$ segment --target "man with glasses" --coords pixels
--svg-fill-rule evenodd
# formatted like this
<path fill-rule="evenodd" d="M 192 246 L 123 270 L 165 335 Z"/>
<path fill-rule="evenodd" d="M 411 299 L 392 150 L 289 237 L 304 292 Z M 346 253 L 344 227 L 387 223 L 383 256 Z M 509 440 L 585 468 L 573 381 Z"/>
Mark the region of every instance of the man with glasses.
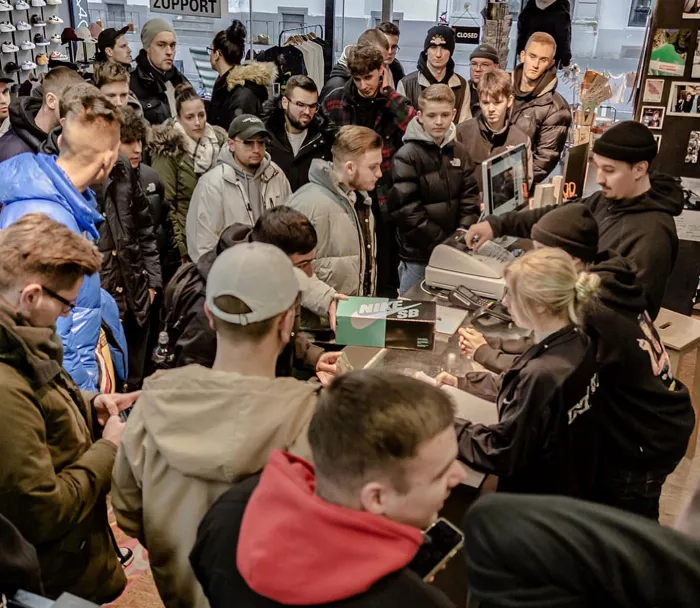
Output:
<path fill-rule="evenodd" d="M 270 139 L 267 151 L 272 159 L 283 171 L 289 180 L 292 191 L 296 191 L 300 187 L 309 182 L 309 170 L 313 159 L 330 160 L 330 147 L 333 139 L 325 130 L 326 124 L 318 110 L 318 90 L 313 80 L 306 76 L 299 75 L 289 78 L 284 96 L 264 107 L 263 116 Z"/>
<path fill-rule="evenodd" d="M 389 52 L 387 65 L 393 77 L 394 82 L 396 86 L 405 75 L 405 71 L 401 63 L 396 57 L 397 53 L 400 49 L 399 45 L 400 31 L 398 26 L 391 22 L 383 22 L 376 28 L 385 35 L 389 42 Z"/>
<path fill-rule="evenodd" d="M 477 46 L 470 56 L 470 78 L 469 83 L 470 105 L 472 117 L 477 119 L 482 113 L 478 91 L 478 86 L 483 76 L 487 73 L 499 68 L 499 60 L 498 53 L 495 47 L 485 43 Z"/>
<path fill-rule="evenodd" d="M 253 225 L 265 210 L 280 205 L 291 193 L 289 182 L 280 167 L 271 160 L 267 150 L 270 135 L 261 119 L 251 114 L 242 114 L 234 119 L 229 127 L 227 145 L 222 147 L 216 166 L 201 177 L 193 193 L 187 216 L 186 227 L 187 247 L 190 258 L 196 262 L 200 256 L 214 248 L 225 228 L 235 223 Z"/>

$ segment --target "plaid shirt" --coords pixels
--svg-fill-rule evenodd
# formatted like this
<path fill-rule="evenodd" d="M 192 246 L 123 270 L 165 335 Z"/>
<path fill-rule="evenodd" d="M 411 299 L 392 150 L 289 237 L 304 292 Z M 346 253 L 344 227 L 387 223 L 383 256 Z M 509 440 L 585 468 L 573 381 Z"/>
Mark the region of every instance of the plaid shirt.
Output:
<path fill-rule="evenodd" d="M 388 216 L 386 205 L 391 184 L 391 164 L 394 155 L 403 144 L 403 136 L 410 122 L 417 113 L 407 98 L 399 94 L 391 88 L 387 87 L 381 91 L 375 99 L 376 103 L 383 102 L 372 129 L 382 136 L 383 143 L 381 171 L 383 176 L 378 180 L 375 188 L 376 198 L 383 215 Z M 351 79 L 346 85 L 330 92 L 322 102 L 321 110 L 327 119 L 331 129 L 336 131 L 342 126 L 358 124 L 357 119 L 357 107 L 355 99 L 360 95 Z"/>

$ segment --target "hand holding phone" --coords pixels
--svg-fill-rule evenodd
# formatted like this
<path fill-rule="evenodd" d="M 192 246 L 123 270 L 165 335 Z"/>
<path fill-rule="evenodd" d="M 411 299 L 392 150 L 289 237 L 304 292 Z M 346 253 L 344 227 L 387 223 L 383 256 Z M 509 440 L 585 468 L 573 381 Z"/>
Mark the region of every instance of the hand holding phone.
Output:
<path fill-rule="evenodd" d="M 439 517 L 424 533 L 424 542 L 414 558 L 407 567 L 417 574 L 426 582 L 431 582 L 435 575 L 457 554 L 464 544 L 464 537 L 462 532 L 446 519 Z"/>

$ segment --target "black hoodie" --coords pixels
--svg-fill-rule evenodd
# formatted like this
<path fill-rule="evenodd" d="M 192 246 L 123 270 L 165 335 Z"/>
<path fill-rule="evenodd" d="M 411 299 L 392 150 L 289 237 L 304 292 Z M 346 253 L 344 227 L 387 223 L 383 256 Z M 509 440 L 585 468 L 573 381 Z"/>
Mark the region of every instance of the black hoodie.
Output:
<path fill-rule="evenodd" d="M 47 134 L 36 125 L 35 119 L 42 105 L 42 98 L 28 97 L 21 97 L 15 100 L 10 104 L 9 111 L 10 128 L 0 139 L 0 162 L 26 152 L 37 153 L 43 141 L 47 138 Z"/>
<path fill-rule="evenodd" d="M 635 198 L 615 201 L 606 198 L 601 190 L 582 201 L 589 208 L 596 219 L 599 227 L 599 251 L 613 249 L 631 261 L 638 269 L 637 278 L 646 295 L 646 308 L 652 319 L 656 318 L 661 307 L 668 279 L 674 266 L 678 250 L 678 240 L 674 218 L 683 211 L 684 195 L 679 179 L 656 173 L 651 176 L 651 190 Z M 548 206 L 539 209 L 510 212 L 499 217 L 491 216 L 487 218 L 496 236 L 507 235 L 529 238 L 532 227 L 543 216 L 556 207 Z"/>
<path fill-rule="evenodd" d="M 694 426 L 694 413 L 687 388 L 673 376 L 668 356 L 646 310 L 646 299 L 631 262 L 612 251 L 601 251 L 590 270 L 602 279 L 598 303 L 590 306 L 585 315 L 585 328 L 596 344 L 600 381 L 598 396 L 602 418 L 603 452 L 601 462 L 608 466 L 641 470 L 674 466 L 684 454 Z"/>
<path fill-rule="evenodd" d="M 351 79 L 351 75 L 346 63 L 342 63 L 343 59 L 341 56 L 341 60 L 333 66 L 328 78 L 319 95 L 319 101 L 324 100 L 329 93 L 337 88 L 342 88 Z"/>
<path fill-rule="evenodd" d="M 557 45 L 557 51 L 555 57 L 555 66 L 560 67 L 566 67 L 570 65 L 572 56 L 571 49 L 571 6 L 569 0 L 556 0 L 548 7 L 544 9 L 537 7 L 536 0 L 529 0 L 527 5 L 520 14 L 518 20 L 518 35 L 516 51 L 518 55 L 525 47 L 531 35 L 537 32 L 547 33 L 554 37 Z"/>

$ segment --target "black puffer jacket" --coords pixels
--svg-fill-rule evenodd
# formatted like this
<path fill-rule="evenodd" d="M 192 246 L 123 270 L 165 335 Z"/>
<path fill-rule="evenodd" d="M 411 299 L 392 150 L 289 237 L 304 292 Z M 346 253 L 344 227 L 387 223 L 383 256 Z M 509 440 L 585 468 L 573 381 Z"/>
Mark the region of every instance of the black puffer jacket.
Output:
<path fill-rule="evenodd" d="M 478 221 L 480 210 L 479 191 L 465 148 L 456 138 L 456 130 L 453 124 L 447 136 L 448 141 L 439 147 L 422 127 L 416 117 L 411 121 L 403 138 L 404 144 L 394 156 L 392 167 L 392 187 L 389 194 L 388 209 L 396 224 L 400 258 L 407 261 L 427 262 L 434 248 L 461 227 L 467 227 Z"/>
<path fill-rule="evenodd" d="M 325 99 L 329 93 L 338 88 L 343 88 L 351 77 L 349 69 L 347 66 L 347 52 L 350 47 L 346 47 L 338 62 L 332 68 L 328 78 L 319 95 L 319 100 L 321 101 Z"/>
<path fill-rule="evenodd" d="M 210 124 L 220 127 L 227 131 L 233 119 L 240 114 L 252 114 L 260 117 L 262 105 L 268 98 L 268 87 L 276 81 L 278 72 L 274 63 L 254 62 L 236 65 L 223 75 L 217 78 L 207 112 L 207 119 Z"/>
<path fill-rule="evenodd" d="M 537 32 L 549 33 L 556 40 L 557 50 L 555 57 L 555 65 L 559 67 L 566 67 L 570 65 L 572 56 L 571 45 L 572 28 L 571 23 L 571 6 L 569 0 L 554 0 L 553 4 L 544 9 L 540 9 L 537 5 L 536 0 L 529 0 L 518 19 L 518 34 L 516 51 L 518 55 L 525 47 L 531 35 Z"/>
<path fill-rule="evenodd" d="M 34 120 L 42 104 L 42 100 L 34 97 L 21 97 L 16 99 L 10 104 L 9 111 L 10 128 L 0 139 L 0 162 L 26 152 L 37 153 L 48 135 L 35 124 Z"/>
<path fill-rule="evenodd" d="M 272 159 L 282 170 L 289 181 L 292 192 L 309 182 L 309 170 L 313 159 L 332 160 L 331 149 L 333 138 L 332 134 L 327 131 L 325 121 L 320 114 L 316 115 L 308 126 L 306 137 L 296 157 L 286 134 L 284 111 L 281 106 L 280 98 L 268 102 L 264 105 L 261 117 L 265 122 L 271 139 L 267 149 Z"/>
<path fill-rule="evenodd" d="M 140 185 L 149 202 L 151 213 L 161 265 L 163 284 L 167 284 L 181 264 L 181 259 L 169 213 L 171 208 L 165 197 L 164 185 L 157 172 L 147 165 L 142 163 L 138 169 Z"/>
<path fill-rule="evenodd" d="M 166 82 L 170 81 L 174 88 L 183 83 L 190 83 L 187 79 L 177 68 L 173 67 L 166 73 L 161 73 L 152 66 L 147 58 L 146 51 L 142 49 L 136 59 L 136 67 L 131 74 L 130 88 L 137 98 L 143 109 L 144 116 L 148 122 L 154 125 L 159 125 L 172 117 L 166 93 Z"/>
<path fill-rule="evenodd" d="M 129 309 L 141 325 L 145 323 L 150 309 L 150 299 L 148 289 L 162 289 L 162 281 L 160 263 L 149 203 L 141 188 L 137 172 L 133 170 L 125 157 L 120 156 L 105 184 L 96 193 L 99 210 L 106 219 L 100 226 L 99 250 L 103 253 L 103 264 L 100 272 L 101 286 L 111 294 L 117 302 L 121 316 Z"/>
<path fill-rule="evenodd" d="M 572 121 L 572 115 L 568 104 L 562 96 L 556 92 L 557 83 L 556 68 L 553 67 L 543 75 L 540 81 L 533 91 L 526 93 L 521 91 L 520 87 L 523 69 L 522 63 L 515 69 L 514 76 L 515 101 L 511 113 L 511 122 L 527 134 L 531 138 L 534 161 L 534 183 L 539 184 L 556 168 L 564 148 Z"/>

